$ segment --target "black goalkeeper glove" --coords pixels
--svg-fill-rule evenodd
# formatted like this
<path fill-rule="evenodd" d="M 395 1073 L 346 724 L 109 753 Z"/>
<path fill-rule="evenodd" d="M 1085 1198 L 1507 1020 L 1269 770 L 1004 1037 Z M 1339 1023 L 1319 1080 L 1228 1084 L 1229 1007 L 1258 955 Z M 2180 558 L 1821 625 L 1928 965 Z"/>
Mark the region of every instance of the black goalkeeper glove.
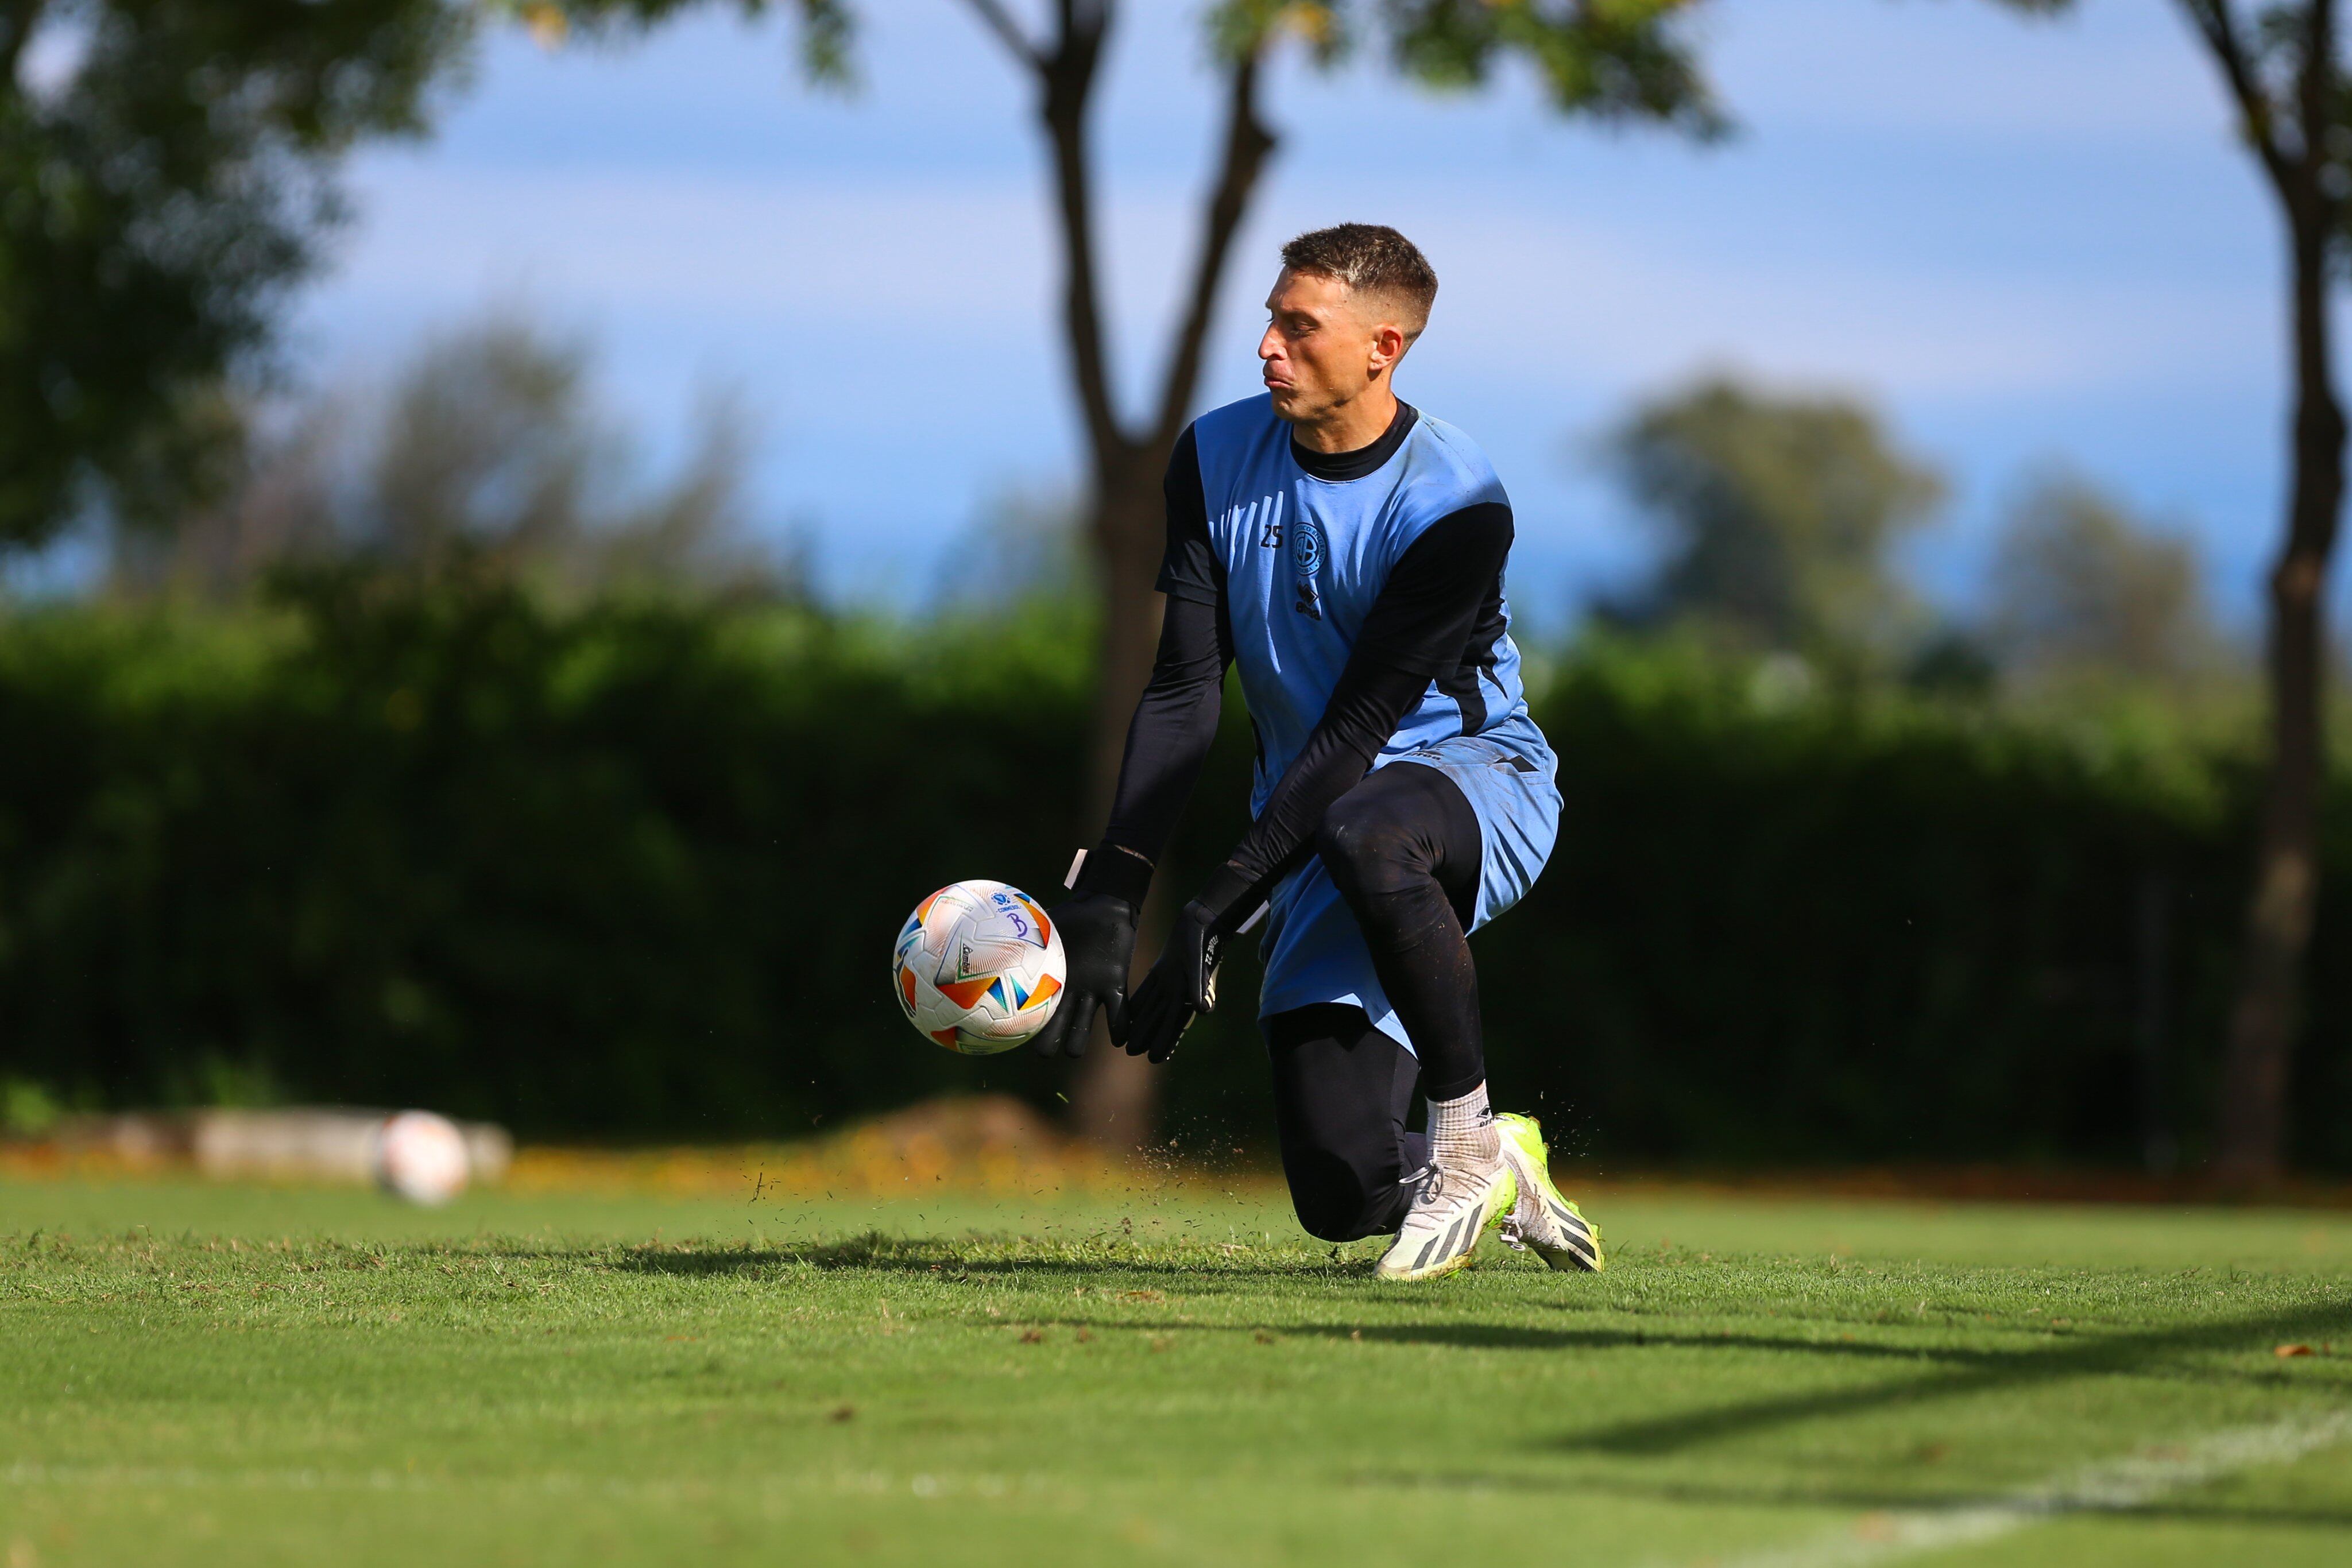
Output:
<path fill-rule="evenodd" d="M 1214 1009 L 1216 972 L 1221 960 L 1223 941 L 1231 928 L 1235 909 L 1246 901 L 1250 884 L 1230 866 L 1215 873 L 1201 897 L 1186 904 L 1178 915 L 1160 959 L 1138 988 L 1130 1009 L 1125 1047 L 1131 1055 L 1146 1055 L 1154 1064 L 1167 1061 L 1193 1018 Z"/>
<path fill-rule="evenodd" d="M 1150 864 L 1135 854 L 1107 844 L 1089 854 L 1071 896 L 1048 912 L 1062 937 L 1066 967 L 1066 991 L 1051 1020 L 1031 1043 L 1039 1056 L 1083 1056 L 1097 1009 L 1105 1012 L 1113 1040 L 1123 1041 L 1128 1032 L 1128 979 L 1133 961 L 1138 912 L 1150 884 Z"/>

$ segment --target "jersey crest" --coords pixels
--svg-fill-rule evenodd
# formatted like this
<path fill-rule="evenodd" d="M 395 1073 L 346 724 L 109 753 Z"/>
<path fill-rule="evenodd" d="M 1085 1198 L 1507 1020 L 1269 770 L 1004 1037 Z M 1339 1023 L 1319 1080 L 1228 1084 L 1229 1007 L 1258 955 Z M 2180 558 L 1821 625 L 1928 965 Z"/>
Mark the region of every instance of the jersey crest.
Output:
<path fill-rule="evenodd" d="M 1323 618 L 1316 579 L 1324 563 L 1324 542 L 1321 528 L 1313 517 L 1302 514 L 1291 531 L 1291 553 L 1296 580 L 1295 611 L 1318 621 Z"/>

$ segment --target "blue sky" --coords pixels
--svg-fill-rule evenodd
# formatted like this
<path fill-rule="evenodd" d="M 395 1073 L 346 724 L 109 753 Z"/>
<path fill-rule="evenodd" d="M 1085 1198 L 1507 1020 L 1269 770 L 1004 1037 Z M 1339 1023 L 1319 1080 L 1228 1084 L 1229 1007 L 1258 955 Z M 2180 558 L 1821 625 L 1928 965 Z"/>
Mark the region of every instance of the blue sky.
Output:
<path fill-rule="evenodd" d="M 1284 144 L 1246 227 L 1213 344 L 1203 406 L 1255 392 L 1257 306 L 1283 237 L 1342 218 L 1392 222 L 1423 245 L 1444 281 L 1436 319 L 1399 380 L 1404 395 L 1474 434 L 1496 458 L 1520 515 L 1511 592 L 1521 613 L 1552 624 L 1644 559 L 1640 535 L 1591 459 L 1596 434 L 1633 402 L 1712 368 L 1866 395 L 1956 486 L 1948 518 L 1910 557 L 1930 593 L 1965 602 L 2001 505 L 2035 465 L 2066 462 L 2200 541 L 2232 619 L 2245 619 L 2277 519 L 2283 459 L 2280 259 L 2274 215 L 2174 6 L 2157 0 L 2091 0 L 2069 19 L 2026 23 L 1985 0 L 1714 0 L 1700 30 L 1709 70 L 1740 132 L 1716 147 L 1559 121 L 1517 75 L 1482 97 L 1436 98 L 1403 88 L 1370 56 L 1328 77 L 1287 60 L 1267 97 Z M 866 10 L 856 95 L 810 94 L 791 70 L 788 31 L 707 15 L 626 47 L 495 37 L 426 141 L 370 151 L 351 170 L 357 217 L 299 315 L 297 361 L 317 384 L 383 375 L 428 332 L 490 312 L 522 310 L 599 344 L 602 398 L 666 455 L 702 390 L 739 390 L 762 437 L 755 476 L 761 517 L 809 532 L 825 580 L 842 595 L 908 603 L 937 580 L 936 559 L 1001 494 L 1053 491 L 1076 472 L 1075 428 L 1050 314 L 1057 273 L 1026 89 L 956 0 L 881 0 Z M 1103 99 L 1105 227 L 1121 378 L 1131 396 L 1156 375 L 1209 152 L 1213 99 L 1192 5 L 1129 0 Z"/>

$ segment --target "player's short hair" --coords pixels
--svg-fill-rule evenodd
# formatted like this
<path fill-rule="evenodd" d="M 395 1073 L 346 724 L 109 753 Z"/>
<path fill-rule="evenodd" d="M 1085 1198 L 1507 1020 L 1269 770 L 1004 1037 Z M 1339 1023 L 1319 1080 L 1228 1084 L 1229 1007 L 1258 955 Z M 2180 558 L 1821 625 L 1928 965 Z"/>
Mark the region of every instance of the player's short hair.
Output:
<path fill-rule="evenodd" d="M 1344 224 L 1299 235 L 1282 247 L 1281 259 L 1290 271 L 1324 275 L 1345 284 L 1354 292 L 1385 295 L 1409 308 L 1408 340 L 1417 337 L 1425 325 L 1438 290 L 1438 277 L 1422 252 L 1397 230 L 1382 225 Z"/>

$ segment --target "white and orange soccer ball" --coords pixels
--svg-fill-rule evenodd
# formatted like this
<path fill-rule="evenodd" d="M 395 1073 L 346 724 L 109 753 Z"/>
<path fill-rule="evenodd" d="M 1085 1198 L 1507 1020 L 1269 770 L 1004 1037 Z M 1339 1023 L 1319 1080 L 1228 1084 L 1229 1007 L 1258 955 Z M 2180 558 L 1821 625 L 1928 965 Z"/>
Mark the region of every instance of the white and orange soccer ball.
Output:
<path fill-rule="evenodd" d="M 1061 937 L 1045 910 L 1022 891 L 994 881 L 974 880 L 950 884 L 921 901 L 901 929 L 894 952 L 892 984 L 902 1009 L 916 1029 L 940 1046 L 961 1054 L 982 1055 L 1009 1051 L 1031 1040 L 1050 1021 L 1062 996 L 1067 972 Z"/>

